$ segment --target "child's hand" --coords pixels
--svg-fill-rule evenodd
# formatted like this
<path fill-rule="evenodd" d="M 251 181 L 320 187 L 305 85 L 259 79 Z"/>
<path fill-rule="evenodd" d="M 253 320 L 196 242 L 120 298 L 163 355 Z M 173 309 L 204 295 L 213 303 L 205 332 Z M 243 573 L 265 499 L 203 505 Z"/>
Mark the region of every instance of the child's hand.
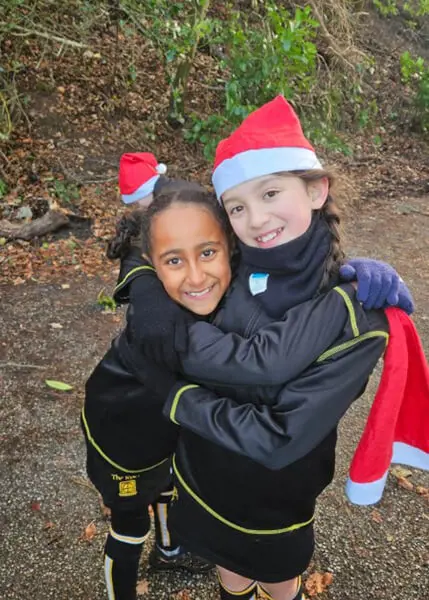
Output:
<path fill-rule="evenodd" d="M 149 273 L 133 281 L 130 287 L 130 305 L 127 317 L 132 331 L 134 339 L 138 340 L 142 351 L 151 359 L 174 370 L 180 370 L 180 361 L 177 353 L 186 351 L 188 340 L 188 326 L 195 321 L 191 314 L 173 301 L 166 292 L 161 282 L 154 273 Z"/>
<path fill-rule="evenodd" d="M 409 314 L 414 311 L 414 303 L 410 292 L 407 287 L 393 267 L 384 262 L 371 259 L 361 258 L 357 258 L 351 260 L 340 268 L 340 276 L 343 281 L 350 281 L 357 280 L 357 298 L 362 304 L 365 309 L 384 308 L 391 306 L 397 306 Z"/>

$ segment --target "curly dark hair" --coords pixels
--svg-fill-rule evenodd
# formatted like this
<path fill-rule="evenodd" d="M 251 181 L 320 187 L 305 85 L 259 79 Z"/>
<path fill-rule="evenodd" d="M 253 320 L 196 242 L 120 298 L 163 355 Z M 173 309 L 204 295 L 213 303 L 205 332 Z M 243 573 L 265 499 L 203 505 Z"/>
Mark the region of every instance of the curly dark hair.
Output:
<path fill-rule="evenodd" d="M 143 252 L 149 256 L 151 255 L 151 228 L 154 217 L 170 207 L 173 203 L 194 204 L 205 208 L 212 214 L 226 234 L 230 250 L 232 251 L 234 247 L 234 235 L 226 213 L 217 200 L 215 195 L 204 188 L 200 184 L 179 179 L 171 179 L 159 190 L 154 193 L 154 199 L 148 208 L 141 217 L 142 245 Z"/>

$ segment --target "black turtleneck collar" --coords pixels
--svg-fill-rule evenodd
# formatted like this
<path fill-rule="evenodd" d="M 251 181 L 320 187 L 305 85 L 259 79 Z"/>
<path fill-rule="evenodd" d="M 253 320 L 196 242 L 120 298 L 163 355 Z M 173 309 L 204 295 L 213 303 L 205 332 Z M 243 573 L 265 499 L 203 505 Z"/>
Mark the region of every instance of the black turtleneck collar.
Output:
<path fill-rule="evenodd" d="M 260 301 L 269 315 L 275 318 L 280 318 L 287 309 L 310 299 L 315 296 L 320 285 L 324 271 L 323 267 L 329 251 L 332 235 L 325 220 L 321 218 L 319 213 L 314 213 L 312 221 L 307 231 L 299 237 L 282 245 L 267 249 L 254 248 L 239 242 L 241 254 L 240 275 L 246 278 L 250 291 L 256 292 L 256 296 Z"/>

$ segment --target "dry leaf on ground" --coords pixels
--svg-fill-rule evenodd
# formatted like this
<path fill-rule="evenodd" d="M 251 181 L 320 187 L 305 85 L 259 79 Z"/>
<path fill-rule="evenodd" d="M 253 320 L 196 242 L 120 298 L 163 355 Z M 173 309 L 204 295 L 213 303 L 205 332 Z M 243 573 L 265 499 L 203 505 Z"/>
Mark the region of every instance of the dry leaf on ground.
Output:
<path fill-rule="evenodd" d="M 426 488 L 422 486 L 417 486 L 415 489 L 416 493 L 425 497 L 428 497 L 429 499 L 429 488 Z"/>
<path fill-rule="evenodd" d="M 306 580 L 305 585 L 306 593 L 311 597 L 313 597 L 324 592 L 328 586 L 332 584 L 333 580 L 333 574 L 328 572 L 323 573 L 315 572 L 310 575 Z"/>
<path fill-rule="evenodd" d="M 82 540 L 89 542 L 91 542 L 95 536 L 97 531 L 96 526 L 94 522 L 91 522 L 85 529 L 80 538 Z"/>
<path fill-rule="evenodd" d="M 189 600 L 191 599 L 190 590 L 186 588 L 182 590 L 181 590 L 176 594 L 174 596 L 174 600 Z"/>
<path fill-rule="evenodd" d="M 403 477 L 398 477 L 397 480 L 398 485 L 403 488 L 409 491 L 413 491 L 414 489 L 414 485 L 407 479 Z"/>
<path fill-rule="evenodd" d="M 137 595 L 144 595 L 148 593 L 149 589 L 149 582 L 145 579 L 138 581 L 136 588 Z"/>
<path fill-rule="evenodd" d="M 381 523 L 383 522 L 383 518 L 380 512 L 376 509 L 374 509 L 371 513 L 371 518 L 374 522 Z"/>
<path fill-rule="evenodd" d="M 403 467 L 400 466 L 396 466 L 391 469 L 392 476 L 393 475 L 398 478 L 406 478 L 411 476 L 412 475 L 412 471 Z"/>

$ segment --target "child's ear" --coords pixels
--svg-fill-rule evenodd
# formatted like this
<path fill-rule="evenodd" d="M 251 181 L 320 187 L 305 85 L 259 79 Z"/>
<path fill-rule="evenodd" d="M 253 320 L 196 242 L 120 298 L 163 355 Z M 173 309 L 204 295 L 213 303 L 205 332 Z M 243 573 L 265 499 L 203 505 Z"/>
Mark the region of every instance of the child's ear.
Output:
<path fill-rule="evenodd" d="M 314 210 L 322 208 L 326 201 L 329 191 L 329 181 L 327 177 L 323 177 L 318 180 L 308 184 L 308 192 L 312 203 L 312 207 Z"/>

